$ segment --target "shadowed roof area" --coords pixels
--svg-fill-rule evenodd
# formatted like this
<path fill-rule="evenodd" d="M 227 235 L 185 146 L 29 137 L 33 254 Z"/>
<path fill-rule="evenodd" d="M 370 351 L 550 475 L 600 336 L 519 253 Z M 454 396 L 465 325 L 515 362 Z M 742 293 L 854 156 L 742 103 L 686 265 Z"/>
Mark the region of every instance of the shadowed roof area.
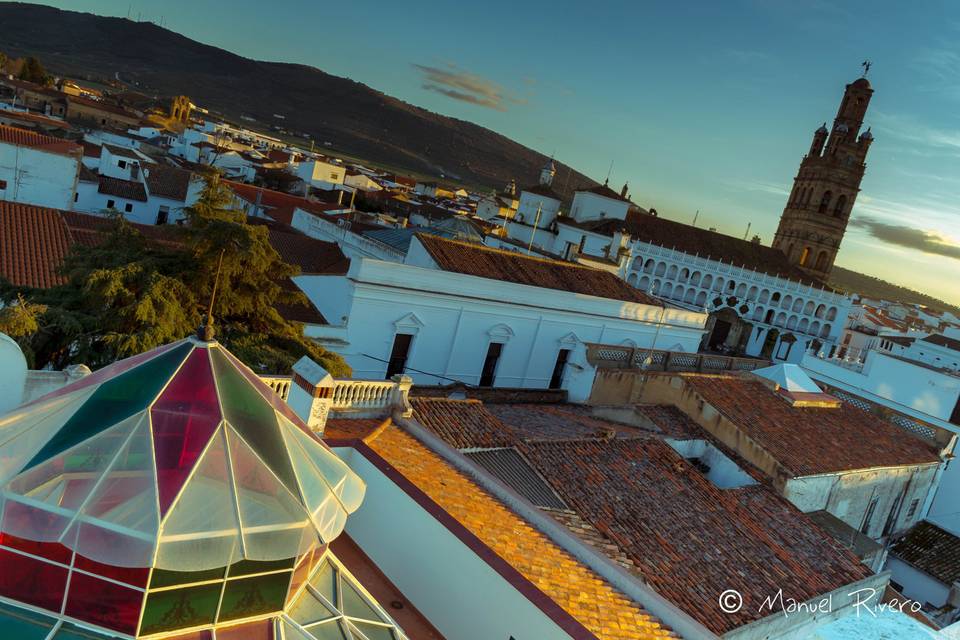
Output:
<path fill-rule="evenodd" d="M 551 289 L 636 303 L 661 306 L 659 301 L 635 288 L 611 273 L 572 263 L 549 259 L 526 256 L 516 252 L 492 248 L 476 244 L 446 239 L 426 234 L 417 234 L 417 238 L 432 258 L 442 270 L 518 284 Z"/>
<path fill-rule="evenodd" d="M 4 143 L 24 147 L 29 147 L 41 151 L 67 155 L 72 154 L 77 156 L 82 155 L 82 147 L 77 143 L 19 128 L 0 124 L 0 143 Z"/>
<path fill-rule="evenodd" d="M 949 586 L 960 580 L 960 538 L 930 522 L 921 521 L 904 537 L 895 544 L 890 553 L 936 579 L 938 581 Z"/>

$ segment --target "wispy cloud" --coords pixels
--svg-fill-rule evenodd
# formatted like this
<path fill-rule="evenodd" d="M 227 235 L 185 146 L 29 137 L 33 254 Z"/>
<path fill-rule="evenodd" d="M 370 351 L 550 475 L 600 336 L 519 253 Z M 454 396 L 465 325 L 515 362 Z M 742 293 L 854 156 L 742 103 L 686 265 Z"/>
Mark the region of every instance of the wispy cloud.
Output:
<path fill-rule="evenodd" d="M 500 111 L 506 111 L 509 104 L 525 104 L 526 100 L 512 95 L 507 92 L 496 82 L 461 69 L 452 64 L 445 68 L 424 65 L 414 64 L 414 68 L 423 73 L 423 81 L 422 88 L 444 95 L 452 99 Z"/>
<path fill-rule="evenodd" d="M 902 140 L 917 144 L 960 152 L 960 130 L 938 128 L 927 125 L 910 116 L 892 114 L 878 111 L 873 114 L 874 125 L 878 131 L 889 134 Z"/>
<path fill-rule="evenodd" d="M 926 253 L 960 260 L 960 244 L 956 244 L 938 233 L 901 225 L 886 223 L 870 217 L 861 217 L 851 220 L 850 225 L 865 230 L 873 237 L 886 243 L 920 251 Z"/>

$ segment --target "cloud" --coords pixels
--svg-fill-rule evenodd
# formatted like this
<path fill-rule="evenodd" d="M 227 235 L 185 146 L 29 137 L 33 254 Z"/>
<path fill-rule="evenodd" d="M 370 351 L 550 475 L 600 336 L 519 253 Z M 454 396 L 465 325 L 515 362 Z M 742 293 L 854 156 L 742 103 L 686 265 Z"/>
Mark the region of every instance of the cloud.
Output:
<path fill-rule="evenodd" d="M 425 65 L 413 64 L 414 68 L 423 74 L 423 89 L 444 95 L 452 99 L 500 111 L 507 111 L 507 104 L 526 104 L 526 99 L 515 97 L 509 94 L 498 84 L 490 80 L 460 69 L 450 63 L 447 69 Z"/>
<path fill-rule="evenodd" d="M 886 243 L 917 250 L 930 254 L 937 255 L 960 260 L 960 244 L 956 244 L 937 233 L 901 225 L 885 223 L 870 217 L 862 217 L 851 220 L 850 225 L 866 230 L 871 236 Z"/>

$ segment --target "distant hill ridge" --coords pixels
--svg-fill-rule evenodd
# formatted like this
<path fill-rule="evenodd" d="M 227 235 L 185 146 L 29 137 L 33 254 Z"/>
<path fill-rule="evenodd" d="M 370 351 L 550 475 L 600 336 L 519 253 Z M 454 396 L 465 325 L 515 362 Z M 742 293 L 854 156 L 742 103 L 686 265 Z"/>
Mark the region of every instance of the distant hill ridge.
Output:
<path fill-rule="evenodd" d="M 272 125 L 274 112 L 285 115 L 284 128 L 308 132 L 320 143 L 330 141 L 336 150 L 400 169 L 498 189 L 514 178 L 521 186 L 534 182 L 548 157 L 506 137 L 472 123 L 430 112 L 351 80 L 331 75 L 307 65 L 256 61 L 193 40 L 153 24 L 20 3 L 0 2 L 0 49 L 12 57 L 35 55 L 54 73 L 111 77 L 118 71 L 122 80 L 136 80 L 143 90 L 167 96 L 187 94 L 198 103 L 237 119 L 244 113 Z M 559 162 L 555 185 L 568 194 L 582 186 L 594 186 L 599 183 Z"/>
<path fill-rule="evenodd" d="M 909 304 L 918 304 L 930 307 L 937 310 L 950 312 L 960 316 L 960 307 L 948 303 L 944 301 L 911 289 L 890 283 L 875 277 L 835 266 L 830 277 L 830 284 L 837 289 L 846 292 L 858 293 L 869 298 L 881 299 Z"/>

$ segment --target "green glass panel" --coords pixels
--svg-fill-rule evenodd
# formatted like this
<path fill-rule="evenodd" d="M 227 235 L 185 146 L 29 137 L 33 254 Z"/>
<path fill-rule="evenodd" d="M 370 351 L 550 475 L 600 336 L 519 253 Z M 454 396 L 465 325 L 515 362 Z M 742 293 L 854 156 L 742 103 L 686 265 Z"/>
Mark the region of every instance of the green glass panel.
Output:
<path fill-rule="evenodd" d="M 213 580 L 222 580 L 225 576 L 225 566 L 204 571 L 187 572 L 183 571 L 174 571 L 159 569 L 154 569 L 151 578 L 150 587 L 154 588 L 188 584 Z"/>
<path fill-rule="evenodd" d="M 52 640 L 116 640 L 116 636 L 96 632 L 89 629 L 86 629 L 72 623 L 66 622 L 58 629 Z"/>
<path fill-rule="evenodd" d="M 306 629 L 311 636 L 316 640 L 345 640 L 347 636 L 340 621 L 334 621 L 312 626 Z"/>
<path fill-rule="evenodd" d="M 156 397 L 194 346 L 188 342 L 102 383 L 84 404 L 33 458 L 26 468 L 32 467 L 111 427 L 117 423 L 148 407 Z"/>
<path fill-rule="evenodd" d="M 277 416 L 273 408 L 229 361 L 218 347 L 210 350 L 222 408 L 225 418 L 255 452 L 271 469 L 293 495 L 299 498 L 300 494 L 295 476 L 277 420 Z"/>
<path fill-rule="evenodd" d="M 22 640 L 44 640 L 55 623 L 56 619 L 34 612 L 0 603 L 0 637 Z"/>
<path fill-rule="evenodd" d="M 329 602 L 335 606 L 340 606 L 337 597 L 337 574 L 336 570 L 328 560 L 325 560 L 310 579 L 309 583 Z"/>
<path fill-rule="evenodd" d="M 288 614 L 301 625 L 307 625 L 323 621 L 340 615 L 321 602 L 306 588 L 297 600 L 289 610 Z"/>
<path fill-rule="evenodd" d="M 391 630 L 391 627 L 380 626 L 368 623 L 354 621 L 349 624 L 350 628 L 356 640 L 361 640 L 356 631 L 359 630 L 367 640 L 396 640 L 396 637 Z"/>
<path fill-rule="evenodd" d="M 229 569 L 229 576 L 232 577 L 283 570 L 289 570 L 293 568 L 296 558 L 292 558 L 273 561 L 242 560 L 231 565 Z"/>
<path fill-rule="evenodd" d="M 218 622 L 239 619 L 270 612 L 278 612 L 283 609 L 286 593 L 292 576 L 292 572 L 281 573 L 227 581 L 225 588 Z"/>
<path fill-rule="evenodd" d="M 342 602 L 340 607 L 344 614 L 351 617 L 375 621 L 383 620 L 383 616 L 378 613 L 374 607 L 370 605 L 366 598 L 359 593 L 354 586 L 345 578 L 341 581 L 342 589 Z"/>
<path fill-rule="evenodd" d="M 148 593 L 141 624 L 140 635 L 145 635 L 213 623 L 215 618 L 223 582 L 207 585 Z"/>

